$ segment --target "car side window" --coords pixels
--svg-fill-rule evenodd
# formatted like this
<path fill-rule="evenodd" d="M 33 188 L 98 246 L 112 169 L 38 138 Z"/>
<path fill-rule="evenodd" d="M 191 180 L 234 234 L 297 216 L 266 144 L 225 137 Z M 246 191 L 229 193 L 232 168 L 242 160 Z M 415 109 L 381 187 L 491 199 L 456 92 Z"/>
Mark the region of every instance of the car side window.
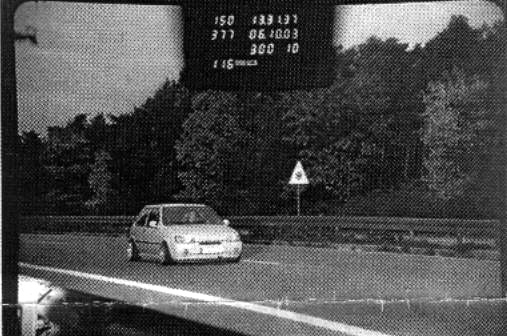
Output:
<path fill-rule="evenodd" d="M 169 212 L 168 213 L 169 209 L 166 207 L 162 207 L 161 210 L 161 224 L 165 226 L 170 226 L 171 224 L 171 220 L 172 218 Z"/>
<path fill-rule="evenodd" d="M 144 213 L 146 214 L 141 215 L 135 223 L 135 226 L 141 227 L 146 225 L 146 221 L 148 214 Z"/>
<path fill-rule="evenodd" d="M 159 209 L 157 208 L 151 210 L 148 215 L 148 220 L 147 222 L 149 227 L 154 227 L 158 226 L 159 222 Z M 152 224 L 155 223 L 157 224 Z"/>

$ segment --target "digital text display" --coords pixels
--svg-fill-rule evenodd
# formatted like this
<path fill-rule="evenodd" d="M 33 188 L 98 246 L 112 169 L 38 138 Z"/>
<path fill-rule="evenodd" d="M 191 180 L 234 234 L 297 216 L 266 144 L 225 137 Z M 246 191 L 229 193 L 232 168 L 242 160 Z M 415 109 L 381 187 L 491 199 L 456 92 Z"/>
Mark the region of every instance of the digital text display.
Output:
<path fill-rule="evenodd" d="M 332 79 L 332 64 L 333 50 L 332 46 L 333 10 L 331 6 L 312 7 L 301 4 L 286 3 L 269 6 L 261 2 L 235 2 L 220 3 L 213 6 L 187 7 L 185 11 L 185 54 L 186 66 L 183 77 L 187 86 L 198 89 L 216 88 L 257 89 L 291 89 L 324 86 L 328 86 Z"/>

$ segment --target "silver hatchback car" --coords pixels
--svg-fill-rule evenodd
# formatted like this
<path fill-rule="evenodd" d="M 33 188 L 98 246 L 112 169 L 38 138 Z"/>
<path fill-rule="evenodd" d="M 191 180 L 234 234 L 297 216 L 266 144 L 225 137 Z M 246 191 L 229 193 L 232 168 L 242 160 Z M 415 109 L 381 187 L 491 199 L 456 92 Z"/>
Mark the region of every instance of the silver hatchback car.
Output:
<path fill-rule="evenodd" d="M 183 261 L 212 260 L 227 260 L 236 262 L 240 260 L 242 251 L 242 244 L 239 233 L 228 226 L 228 220 L 222 220 L 218 214 L 210 207 L 202 204 L 159 204 L 145 206 L 139 214 L 130 229 L 127 250 L 127 256 L 130 261 L 135 261 L 145 256 L 156 257 L 161 264 L 165 264 Z"/>

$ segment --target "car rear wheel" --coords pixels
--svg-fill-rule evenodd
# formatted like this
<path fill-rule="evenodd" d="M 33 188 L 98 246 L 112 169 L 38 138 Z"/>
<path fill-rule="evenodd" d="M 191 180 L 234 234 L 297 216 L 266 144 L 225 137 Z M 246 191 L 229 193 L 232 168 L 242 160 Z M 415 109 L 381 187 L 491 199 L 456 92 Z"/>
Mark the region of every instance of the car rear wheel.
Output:
<path fill-rule="evenodd" d="M 166 243 L 162 243 L 159 248 L 158 253 L 158 260 L 161 265 L 166 265 L 174 262 L 170 254 L 170 252 L 168 248 Z"/>
<path fill-rule="evenodd" d="M 230 262 L 234 263 L 238 263 L 241 259 L 241 255 L 239 255 L 239 256 L 230 260 Z"/>
<path fill-rule="evenodd" d="M 128 243 L 127 248 L 127 257 L 129 261 L 136 261 L 140 259 L 138 250 L 136 245 L 134 241 L 132 240 L 131 239 Z"/>

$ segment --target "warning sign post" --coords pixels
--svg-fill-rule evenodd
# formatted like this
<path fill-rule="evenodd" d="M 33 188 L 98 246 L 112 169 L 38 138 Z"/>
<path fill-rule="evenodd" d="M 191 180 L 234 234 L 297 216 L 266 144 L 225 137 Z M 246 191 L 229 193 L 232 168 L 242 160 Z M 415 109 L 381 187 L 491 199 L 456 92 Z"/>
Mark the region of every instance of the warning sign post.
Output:
<path fill-rule="evenodd" d="M 300 216 L 300 186 L 309 184 L 309 181 L 303 168 L 302 163 L 298 161 L 293 171 L 290 179 L 289 182 L 290 185 L 296 185 L 297 187 L 297 215 Z"/>

